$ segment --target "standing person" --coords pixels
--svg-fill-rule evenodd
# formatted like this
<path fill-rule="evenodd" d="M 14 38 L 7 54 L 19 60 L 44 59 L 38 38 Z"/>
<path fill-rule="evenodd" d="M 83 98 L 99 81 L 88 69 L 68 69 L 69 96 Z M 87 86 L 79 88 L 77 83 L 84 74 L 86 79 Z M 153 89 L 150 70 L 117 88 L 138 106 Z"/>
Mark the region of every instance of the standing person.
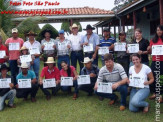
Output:
<path fill-rule="evenodd" d="M 13 28 L 12 31 L 12 37 L 7 39 L 5 43 L 6 45 L 9 49 L 9 65 L 11 72 L 12 77 L 13 76 L 15 84 L 16 82 L 16 77 L 19 71 L 19 68 L 17 62 L 18 57 L 19 59 L 20 54 L 19 50 L 23 45 L 24 42 L 23 39 L 19 38 L 18 35 L 18 30 L 15 28 Z M 15 48 L 17 47 L 13 45 L 18 45 L 17 49 L 13 49 L 11 50 L 9 45 L 11 45 L 11 47 Z"/>
<path fill-rule="evenodd" d="M 100 69 L 98 77 L 94 88 L 95 90 L 95 95 L 96 93 L 99 97 L 100 95 L 100 100 L 103 100 L 103 98 L 108 98 L 112 100 L 109 103 L 109 105 L 112 105 L 117 101 L 118 97 L 118 96 L 114 94 L 115 90 L 116 91 L 120 92 L 121 97 L 120 108 L 121 111 L 125 110 L 127 94 L 128 90 L 127 92 L 127 84 L 128 78 L 125 72 L 123 67 L 119 64 L 118 63 L 114 63 L 113 59 L 113 55 L 111 54 L 105 54 L 104 56 L 105 66 L 104 66 Z M 112 87 L 113 93 L 104 93 L 97 92 L 98 84 L 98 82 L 107 82 L 112 83 Z"/>
<path fill-rule="evenodd" d="M 82 41 L 81 46 L 86 45 L 92 44 L 93 46 L 93 51 L 89 52 L 85 52 L 84 58 L 85 57 L 89 57 L 89 58 L 94 60 L 93 63 L 93 64 L 98 65 L 98 51 L 97 47 L 99 44 L 99 36 L 97 34 L 93 33 L 93 31 L 95 28 L 90 25 L 88 25 L 85 27 L 87 28 L 82 30 L 86 30 L 87 33 L 86 34 L 83 38 Z"/>
<path fill-rule="evenodd" d="M 108 47 L 109 49 L 109 53 L 113 54 L 114 52 L 114 44 L 116 41 L 113 37 L 112 38 L 110 34 L 110 30 L 107 26 L 105 29 L 104 27 L 103 33 L 104 31 L 104 36 L 100 41 L 100 42 L 99 46 L 102 47 Z M 102 60 L 102 65 L 104 66 L 105 65 L 104 56 L 101 56 Z"/>
<path fill-rule="evenodd" d="M 38 48 L 39 52 L 40 53 L 37 52 L 36 54 L 32 54 L 33 57 L 34 55 L 34 62 L 32 66 L 33 69 L 35 73 L 37 81 L 39 79 L 39 75 L 40 63 L 40 58 L 39 58 L 41 54 L 40 55 L 41 49 L 41 44 L 37 41 L 35 40 L 35 36 L 36 36 L 38 35 L 33 32 L 31 30 L 28 34 L 27 32 L 27 35 L 29 39 L 29 40 L 24 43 L 23 46 L 24 46 L 29 49 L 36 48 Z"/>
<path fill-rule="evenodd" d="M 163 55 L 153 55 L 152 57 L 152 61 L 151 68 L 154 75 L 154 82 L 150 87 L 152 93 L 153 91 L 153 95 L 149 98 L 151 99 L 155 99 L 157 96 L 158 101 L 162 103 L 163 101 L 163 95 L 162 97 L 163 93 Z M 160 26 L 157 26 L 156 33 L 153 39 L 150 40 L 150 47 L 149 45 L 148 49 L 150 53 L 152 49 L 152 46 L 157 45 L 163 45 L 163 27 L 162 25 L 158 25 Z M 157 82 L 158 82 L 157 80 L 160 75 L 160 88 L 159 86 L 160 90 L 160 93 L 157 93 L 158 94 L 161 96 L 156 95 L 156 87 L 157 85 L 158 87 Z"/>
<path fill-rule="evenodd" d="M 139 54 L 133 54 L 131 58 L 134 65 L 135 66 L 131 66 L 129 70 L 129 76 L 133 76 L 138 78 L 142 78 L 143 77 L 145 81 L 144 82 L 144 88 L 142 88 L 132 87 L 130 95 L 129 110 L 133 112 L 135 112 L 139 111 L 139 108 L 142 107 L 144 108 L 143 112 L 146 113 L 149 111 L 149 103 L 148 103 L 144 100 L 149 96 L 150 92 L 149 85 L 153 83 L 154 79 L 151 69 L 146 65 L 141 63 L 141 58 Z M 127 82 L 129 83 L 132 81 Z"/>
<path fill-rule="evenodd" d="M 91 84 L 90 82 L 90 84 L 82 85 L 78 85 L 79 90 L 82 90 L 88 93 L 88 96 L 92 96 L 94 89 L 93 90 L 96 81 L 97 81 L 98 74 L 99 72 L 99 68 L 95 65 L 92 64 L 92 60 L 88 57 L 85 57 L 84 60 L 84 62 L 83 62 L 85 66 L 83 67 L 81 71 L 81 75 L 89 75 L 90 77 Z"/>
<path fill-rule="evenodd" d="M 57 45 L 56 43 L 57 52 L 57 56 L 58 60 L 57 64 L 60 71 L 62 69 L 61 64 L 62 61 L 64 61 L 68 63 L 69 66 L 70 64 L 70 57 L 69 56 L 72 49 L 71 44 L 71 42 L 67 39 L 65 39 L 64 34 L 64 30 L 60 30 L 59 33 L 59 39 Z"/>
<path fill-rule="evenodd" d="M 60 73 L 59 69 L 55 66 L 55 62 L 53 57 L 48 57 L 47 61 L 45 63 L 48 65 L 44 67 L 41 72 L 40 79 L 40 87 L 42 91 L 43 91 L 46 96 L 46 99 L 49 100 L 51 99 L 51 95 L 49 91 L 47 90 L 50 89 L 52 90 L 52 95 L 56 95 L 56 91 L 57 92 L 59 88 L 60 78 Z M 56 83 L 56 87 L 49 88 L 47 89 L 48 88 L 43 88 L 43 78 L 47 79 L 51 79 L 55 78 Z"/>
<path fill-rule="evenodd" d="M 83 64 L 80 62 L 83 62 L 83 59 L 84 57 L 81 45 L 80 46 L 82 39 L 82 37 L 78 32 L 80 28 L 80 25 L 72 24 L 74 25 L 70 26 L 70 31 L 71 29 L 72 33 L 68 38 L 70 41 L 72 45 L 71 60 L 71 65 L 75 67 L 76 69 L 77 67 L 77 61 L 78 61 L 80 68 L 80 72 L 83 67 Z"/>
<path fill-rule="evenodd" d="M 42 32 L 42 36 L 45 38 L 41 41 L 41 46 L 43 53 L 43 61 L 46 62 L 48 57 L 53 57 L 55 60 L 56 56 L 56 48 L 55 44 L 57 43 L 56 40 L 55 41 L 52 37 L 51 39 L 52 31 L 50 30 L 45 30 Z M 44 50 L 45 46 L 47 43 L 52 43 L 53 45 L 53 50 Z M 44 66 L 46 66 L 46 63 L 44 63 Z"/>
<path fill-rule="evenodd" d="M 0 66 L 5 63 L 7 63 L 9 56 L 8 50 L 7 47 L 2 44 L 3 39 L 2 38 L 0 35 L 0 52 L 4 51 L 6 55 L 7 56 L 5 56 L 1 58 L 0 59 Z"/>
<path fill-rule="evenodd" d="M 6 64 L 2 64 L 1 69 L 0 67 L 1 76 L 0 74 L 0 79 L 10 78 L 11 79 L 11 83 L 9 84 L 10 88 L 0 88 L 0 110 L 1 112 L 4 108 L 5 104 L 5 100 L 9 99 L 7 100 L 9 100 L 8 102 L 8 106 L 11 108 L 15 108 L 14 101 L 15 96 L 16 94 L 16 90 L 14 88 L 14 82 L 13 78 L 9 75 L 6 73 L 10 70 L 9 67 L 6 66 Z"/>

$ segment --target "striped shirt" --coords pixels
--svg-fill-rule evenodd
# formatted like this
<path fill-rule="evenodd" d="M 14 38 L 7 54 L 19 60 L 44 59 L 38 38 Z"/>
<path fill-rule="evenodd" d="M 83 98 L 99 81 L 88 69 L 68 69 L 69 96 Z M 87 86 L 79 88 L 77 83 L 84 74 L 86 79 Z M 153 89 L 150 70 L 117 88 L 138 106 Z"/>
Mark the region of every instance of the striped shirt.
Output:
<path fill-rule="evenodd" d="M 106 66 L 104 66 L 100 69 L 99 74 L 97 81 L 98 82 L 109 82 L 113 83 L 118 82 L 125 78 L 127 78 L 126 72 L 125 72 L 123 67 L 119 64 L 118 63 L 114 63 L 113 69 L 112 72 L 109 72 Z"/>

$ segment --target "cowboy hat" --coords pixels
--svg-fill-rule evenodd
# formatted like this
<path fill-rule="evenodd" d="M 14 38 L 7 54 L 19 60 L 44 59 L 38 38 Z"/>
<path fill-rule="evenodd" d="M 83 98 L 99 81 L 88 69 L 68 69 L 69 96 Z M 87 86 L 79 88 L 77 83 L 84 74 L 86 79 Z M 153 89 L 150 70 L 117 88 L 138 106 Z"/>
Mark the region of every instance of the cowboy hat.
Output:
<path fill-rule="evenodd" d="M 90 30 L 88 29 L 94 30 L 96 28 L 92 27 L 90 24 L 85 27 L 87 28 L 82 30 Z"/>
<path fill-rule="evenodd" d="M 84 62 L 81 62 L 85 64 L 86 63 L 92 62 L 94 60 L 89 58 L 90 57 L 85 57 L 84 60 Z"/>
<path fill-rule="evenodd" d="M 9 72 L 10 70 L 9 66 L 8 68 L 6 64 L 2 64 L 0 70 L 0 71 L 4 69 L 7 69 Z"/>
<path fill-rule="evenodd" d="M 52 57 L 48 57 L 47 61 L 44 63 L 55 63 L 54 58 Z"/>
<path fill-rule="evenodd" d="M 31 31 L 25 35 L 29 36 L 32 35 L 33 36 L 37 36 L 37 34 L 32 31 Z"/>
<path fill-rule="evenodd" d="M 21 66 L 19 67 L 23 68 L 27 68 L 25 69 L 29 68 L 28 64 L 25 62 L 21 63 Z"/>
<path fill-rule="evenodd" d="M 74 23 L 73 25 L 68 28 L 72 31 L 73 28 L 78 28 L 78 31 L 80 29 L 80 25 L 78 25 Z"/>
<path fill-rule="evenodd" d="M 24 50 L 28 50 L 28 47 L 27 49 L 24 45 L 23 47 L 21 47 L 20 51 Z"/>
<path fill-rule="evenodd" d="M 18 32 L 17 28 L 13 28 L 12 31 L 12 33 L 18 33 Z"/>

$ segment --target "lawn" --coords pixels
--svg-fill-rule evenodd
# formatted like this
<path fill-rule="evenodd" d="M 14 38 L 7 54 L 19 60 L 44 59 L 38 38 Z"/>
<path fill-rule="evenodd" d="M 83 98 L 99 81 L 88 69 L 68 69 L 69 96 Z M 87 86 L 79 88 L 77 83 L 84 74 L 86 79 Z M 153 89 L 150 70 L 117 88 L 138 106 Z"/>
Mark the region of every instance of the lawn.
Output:
<path fill-rule="evenodd" d="M 127 121 L 140 122 L 151 122 L 155 121 L 155 101 L 147 100 L 150 103 L 151 107 L 150 112 L 146 114 L 141 113 L 143 112 L 134 113 L 130 112 L 128 108 L 124 111 L 119 111 L 119 100 L 115 105 L 111 106 L 108 105 L 109 100 L 108 99 L 104 99 L 104 101 L 99 101 L 97 96 L 93 95 L 92 97 L 88 97 L 86 93 L 80 91 L 79 98 L 76 100 L 72 100 L 72 95 L 69 95 L 60 91 L 56 96 L 52 96 L 52 99 L 49 101 L 46 100 L 44 95 L 40 89 L 39 90 L 37 94 L 37 102 L 33 103 L 29 100 L 25 102 L 20 99 L 15 99 L 16 108 L 12 109 L 5 107 L 5 109 L 1 112 L 0 113 L 0 122 L 34 122 L 32 121 L 39 122 L 41 121 L 46 122 L 118 122 L 122 121 L 129 122 Z M 163 104 L 161 104 L 161 108 L 163 107 Z M 162 113 L 161 114 L 162 116 L 163 110 L 161 109 Z M 163 121 L 163 118 L 160 119 Z M 101 64 L 100 62 L 100 66 L 101 68 Z M 119 92 L 118 95 L 119 97 Z"/>

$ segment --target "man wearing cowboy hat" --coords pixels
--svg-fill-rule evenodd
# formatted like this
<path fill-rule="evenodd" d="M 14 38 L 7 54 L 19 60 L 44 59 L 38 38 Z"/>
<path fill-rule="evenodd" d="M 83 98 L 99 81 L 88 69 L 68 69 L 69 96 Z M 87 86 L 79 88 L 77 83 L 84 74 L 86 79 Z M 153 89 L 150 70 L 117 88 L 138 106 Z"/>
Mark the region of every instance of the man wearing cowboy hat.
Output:
<path fill-rule="evenodd" d="M 71 60 L 71 65 L 75 67 L 76 69 L 77 65 L 77 60 L 80 66 L 80 71 L 83 67 L 83 64 L 80 62 L 82 62 L 84 57 L 81 45 L 80 45 L 82 41 L 82 37 L 78 32 L 80 28 L 80 25 L 78 25 L 74 23 L 71 27 L 70 25 L 70 29 L 72 33 L 68 38 L 68 40 L 70 40 L 72 45 Z"/>
<path fill-rule="evenodd" d="M 43 78 L 48 79 L 50 79 L 55 78 L 57 87 L 49 88 L 52 89 L 52 93 L 54 96 L 59 89 L 60 77 L 60 73 L 59 69 L 55 66 L 55 62 L 53 57 L 48 57 L 47 62 L 44 62 L 48 65 L 42 69 L 40 77 L 40 87 L 42 91 L 43 91 L 46 96 L 46 99 L 49 100 L 51 99 L 51 95 L 47 88 L 43 88 Z"/>
<path fill-rule="evenodd" d="M 84 85 L 80 85 L 78 86 L 79 90 L 84 90 L 82 91 L 88 92 L 88 96 L 92 96 L 94 89 L 93 89 L 98 76 L 99 70 L 99 68 L 95 65 L 92 64 L 92 60 L 88 57 L 85 57 L 84 60 L 84 62 L 83 62 L 85 66 L 86 67 L 83 67 L 81 71 L 81 75 L 90 75 L 91 84 Z"/>
<path fill-rule="evenodd" d="M 16 77 L 19 71 L 19 69 L 17 63 L 17 59 L 19 58 L 20 54 L 19 50 L 23 45 L 24 42 L 23 39 L 19 38 L 18 35 L 18 30 L 15 28 L 13 28 L 12 31 L 12 37 L 7 39 L 5 43 L 5 44 L 9 49 L 9 65 L 11 72 L 12 77 L 13 76 L 15 84 L 16 82 Z M 9 47 L 9 44 L 13 47 L 16 43 L 19 47 L 19 49 L 10 49 Z"/>
<path fill-rule="evenodd" d="M 17 78 L 17 85 L 16 83 L 17 92 L 16 94 L 17 98 L 24 98 L 24 101 L 26 101 L 28 97 L 29 93 L 31 96 L 31 100 L 32 102 L 36 102 L 36 99 L 35 98 L 37 93 L 38 87 L 37 81 L 35 73 L 31 70 L 29 70 L 29 68 L 27 64 L 28 63 L 23 62 L 20 67 L 21 67 L 21 72 L 17 75 L 16 80 Z M 31 79 L 31 88 L 19 88 L 18 81 L 20 79 Z"/>
<path fill-rule="evenodd" d="M 36 48 L 38 48 L 41 53 L 41 46 L 40 42 L 39 42 L 35 40 L 35 36 L 36 36 L 38 35 L 33 32 L 31 30 L 28 34 L 27 32 L 27 37 L 28 35 L 29 40 L 24 43 L 23 46 L 24 46 L 29 49 Z M 33 54 L 34 58 L 35 56 L 34 63 L 32 66 L 33 69 L 36 75 L 36 79 L 38 80 L 39 76 L 40 62 L 40 58 L 39 58 L 41 54 L 40 54 L 36 53 L 38 54 Z"/>
<path fill-rule="evenodd" d="M 9 88 L 0 88 L 0 111 L 2 111 L 4 107 L 5 103 L 5 100 L 9 99 L 8 104 L 9 107 L 13 108 L 16 106 L 12 103 L 14 103 L 14 99 L 16 94 L 16 90 L 12 88 L 14 88 L 14 82 L 13 78 L 9 75 L 6 73 L 10 70 L 9 67 L 6 66 L 6 64 L 2 64 L 1 69 L 0 67 L 1 76 L 0 74 L 0 79 L 5 79 L 7 78 L 11 80 L 11 83 L 7 84 L 9 85 Z M 7 81 L 2 81 L 5 82 Z"/>
<path fill-rule="evenodd" d="M 86 45 L 93 44 L 93 51 L 89 52 L 87 52 L 85 53 L 85 57 L 88 57 L 94 59 L 93 64 L 98 65 L 98 52 L 97 54 L 98 50 L 96 48 L 99 44 L 99 36 L 97 34 L 93 33 L 93 31 L 95 28 L 90 25 L 88 25 L 85 27 L 87 28 L 82 30 L 86 30 L 87 34 L 83 37 L 81 46 Z"/>

